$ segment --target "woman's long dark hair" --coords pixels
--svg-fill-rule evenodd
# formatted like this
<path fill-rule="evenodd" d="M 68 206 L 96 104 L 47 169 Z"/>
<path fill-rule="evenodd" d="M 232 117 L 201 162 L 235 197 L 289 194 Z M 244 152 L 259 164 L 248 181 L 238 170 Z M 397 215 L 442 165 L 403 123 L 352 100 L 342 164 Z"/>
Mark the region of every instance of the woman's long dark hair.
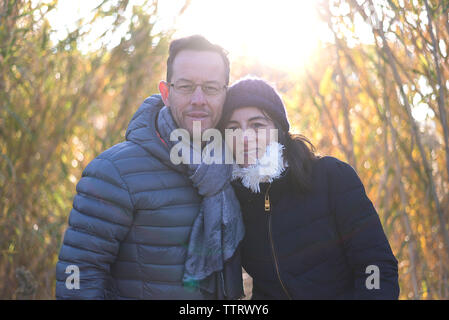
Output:
<path fill-rule="evenodd" d="M 278 132 L 278 142 L 284 146 L 284 157 L 287 161 L 289 169 L 289 176 L 291 184 L 299 193 L 306 193 L 312 190 L 312 172 L 314 161 L 320 158 L 320 156 L 316 154 L 316 149 L 307 137 L 301 134 L 292 134 L 281 129 L 280 123 L 265 110 L 260 109 L 265 116 L 272 121 Z"/>
<path fill-rule="evenodd" d="M 306 193 L 312 189 L 312 176 L 313 162 L 319 158 L 319 156 L 315 154 L 316 150 L 312 143 L 304 136 L 300 134 L 292 134 L 288 132 L 281 134 L 279 143 L 285 145 L 284 153 L 284 157 L 287 161 L 290 172 L 289 175 L 293 186 L 301 193 Z"/>

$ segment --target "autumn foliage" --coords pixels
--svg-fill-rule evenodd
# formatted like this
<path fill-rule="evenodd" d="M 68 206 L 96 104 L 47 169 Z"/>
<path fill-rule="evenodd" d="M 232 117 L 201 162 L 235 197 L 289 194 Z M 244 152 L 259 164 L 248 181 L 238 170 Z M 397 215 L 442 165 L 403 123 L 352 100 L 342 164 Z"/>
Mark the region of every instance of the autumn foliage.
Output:
<path fill-rule="evenodd" d="M 317 2 L 317 9 L 334 40 L 321 45 L 305 68 L 297 72 L 278 70 L 248 57 L 232 60 L 231 75 L 234 80 L 248 73 L 262 77 L 275 84 L 286 104 L 293 130 L 308 137 L 320 153 L 335 156 L 351 164 L 358 172 L 379 214 L 385 231 L 399 263 L 401 299 L 449 299 L 449 131 L 447 115 L 449 111 L 449 1 L 421 0 L 336 0 Z M 174 30 L 155 31 L 157 1 L 148 1 L 141 6 L 130 7 L 129 1 L 102 1 L 91 20 L 82 21 L 61 40 L 52 40 L 53 30 L 46 17 L 57 6 L 57 1 L 4 0 L 0 4 L 0 299 L 50 299 L 54 297 L 55 265 L 78 181 L 85 166 L 102 151 L 123 140 L 127 124 L 142 101 L 151 94 L 156 93 L 159 80 L 164 79 L 168 45 Z M 105 44 L 86 52 L 81 45 L 90 32 L 87 27 L 106 17 L 114 18 L 110 32 L 126 29 L 119 43 L 112 47 L 107 45 L 108 33 L 95 40 Z M 362 21 L 370 33 L 369 41 L 357 38 L 358 21 Z M 125 19 L 125 12 L 131 12 L 131 19 Z"/>

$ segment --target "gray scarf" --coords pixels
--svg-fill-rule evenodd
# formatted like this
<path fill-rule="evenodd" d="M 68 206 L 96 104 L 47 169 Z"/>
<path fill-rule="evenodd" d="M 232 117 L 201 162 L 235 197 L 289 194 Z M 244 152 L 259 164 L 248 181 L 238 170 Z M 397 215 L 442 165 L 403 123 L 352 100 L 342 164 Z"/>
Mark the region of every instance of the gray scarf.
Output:
<path fill-rule="evenodd" d="M 183 278 L 184 286 L 197 286 L 211 293 L 218 290 L 216 286 L 223 287 L 224 292 L 229 291 L 234 291 L 234 293 L 227 292 L 223 298 L 233 299 L 238 298 L 243 294 L 240 259 L 231 259 L 244 235 L 244 227 L 239 202 L 230 183 L 232 172 L 232 165 L 224 163 L 224 151 L 222 164 L 183 164 L 185 172 L 200 195 L 203 199 L 200 207 L 200 211 L 194 222 L 190 236 Z M 157 124 L 160 135 L 171 149 L 178 141 L 170 141 L 170 133 L 178 128 L 168 107 L 164 106 L 159 112 Z M 193 146 L 190 144 L 190 153 L 193 154 Z"/>

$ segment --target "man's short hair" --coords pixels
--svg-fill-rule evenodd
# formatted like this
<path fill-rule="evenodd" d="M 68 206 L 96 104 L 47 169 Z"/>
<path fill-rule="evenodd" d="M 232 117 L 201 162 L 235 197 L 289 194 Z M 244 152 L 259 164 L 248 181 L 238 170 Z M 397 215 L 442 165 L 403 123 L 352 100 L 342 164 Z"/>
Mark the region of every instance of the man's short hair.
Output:
<path fill-rule="evenodd" d="M 167 60 L 167 71 L 166 80 L 170 83 L 173 72 L 173 62 L 176 56 L 180 51 L 185 50 L 206 51 L 210 51 L 218 53 L 222 57 L 225 67 L 226 85 L 229 85 L 230 64 L 228 57 L 228 52 L 218 45 L 214 44 L 210 42 L 204 37 L 200 35 L 194 35 L 182 38 L 174 40 L 170 43 L 169 52 L 169 56 Z"/>

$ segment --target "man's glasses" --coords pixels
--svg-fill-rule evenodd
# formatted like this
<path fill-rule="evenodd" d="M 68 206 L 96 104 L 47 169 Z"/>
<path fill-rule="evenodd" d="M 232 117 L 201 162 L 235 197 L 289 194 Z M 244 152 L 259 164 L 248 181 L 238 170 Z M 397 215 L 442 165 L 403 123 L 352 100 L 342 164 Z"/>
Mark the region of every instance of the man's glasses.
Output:
<path fill-rule="evenodd" d="M 183 94 L 191 94 L 195 91 L 198 86 L 200 86 L 204 94 L 211 96 L 219 94 L 222 90 L 227 88 L 227 85 L 222 85 L 217 82 L 211 81 L 199 84 L 194 83 L 190 81 L 184 80 L 179 80 L 174 83 L 169 83 L 171 88 L 172 86 L 176 92 Z"/>

